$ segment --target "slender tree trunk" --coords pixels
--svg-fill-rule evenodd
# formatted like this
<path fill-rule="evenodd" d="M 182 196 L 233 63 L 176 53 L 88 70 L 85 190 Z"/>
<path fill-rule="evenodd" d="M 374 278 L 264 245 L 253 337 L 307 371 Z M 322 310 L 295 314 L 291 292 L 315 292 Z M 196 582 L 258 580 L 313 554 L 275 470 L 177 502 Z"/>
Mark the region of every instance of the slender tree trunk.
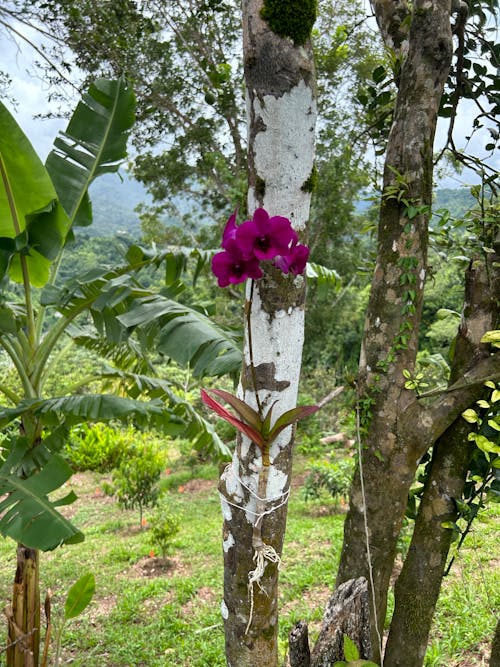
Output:
<path fill-rule="evenodd" d="M 283 546 L 292 461 L 293 431 L 288 427 L 272 444 L 270 455 L 271 464 L 265 474 L 259 449 L 245 437 L 239 438 L 233 460 L 221 476 L 220 487 L 223 511 L 224 589 L 222 612 L 225 624 L 226 659 L 229 667 L 276 667 L 278 663 L 277 633 L 278 629 L 277 589 L 278 583 L 278 562 Z M 290 39 L 277 36 L 261 18 L 262 0 L 243 0 L 244 54 L 247 95 L 249 162 L 249 184 L 248 209 L 251 214 L 260 205 L 271 214 L 288 217 L 297 231 L 303 233 L 309 214 L 310 190 L 307 186 L 313 169 L 316 108 L 312 51 L 309 43 L 296 48 Z M 239 390 L 240 396 L 257 410 L 256 389 L 264 411 L 274 404 L 274 418 L 296 405 L 303 338 L 305 283 L 302 276 L 285 275 L 270 266 L 261 280 L 247 287 L 244 363 Z M 259 561 L 256 545 L 256 532 L 260 533 L 261 547 Z M 257 516 L 264 514 L 258 524 L 261 530 L 256 531 Z"/>
<path fill-rule="evenodd" d="M 460 416 L 434 445 L 431 465 L 415 525 L 409 550 L 395 588 L 395 606 L 384 658 L 385 667 L 421 667 L 424 661 L 431 624 L 439 594 L 451 542 L 451 530 L 443 527 L 443 522 L 455 521 L 458 515 L 455 500 L 461 498 L 471 455 L 476 447 L 466 440 L 470 427 Z M 481 345 L 480 340 L 484 332 L 495 327 L 498 315 L 498 296 L 500 292 L 500 272 L 498 268 L 498 257 L 489 253 L 485 258 L 476 258 L 466 272 L 465 307 L 456 341 L 450 380 L 451 384 L 463 376 L 468 369 L 481 358 L 486 358 L 490 355 L 489 345 Z"/>
<path fill-rule="evenodd" d="M 12 606 L 8 611 L 8 638 L 9 644 L 7 652 L 7 667 L 37 667 L 39 660 L 40 626 L 40 605 L 39 582 L 39 551 L 18 544 L 17 553 L 17 567 L 13 591 Z"/>
<path fill-rule="evenodd" d="M 373 578 L 374 618 L 376 622 L 372 639 L 375 659 L 380 659 L 379 652 L 386 611 L 388 586 L 395 556 L 397 539 L 418 460 L 429 444 L 416 441 L 410 429 L 402 429 L 407 408 L 415 399 L 414 393 L 405 389 L 403 370 L 414 370 L 427 264 L 427 231 L 432 195 L 432 153 L 439 104 L 452 59 L 452 39 L 450 23 L 451 0 L 416 0 L 413 4 L 411 22 L 406 44 L 401 50 L 402 60 L 394 118 L 389 138 L 384 173 L 384 187 L 380 213 L 378 255 L 372 286 L 362 347 L 358 390 L 362 425 L 364 429 L 362 459 L 365 497 L 363 498 L 359 467 L 352 485 L 337 584 L 354 577 Z M 371 571 L 367 561 L 365 521 L 364 511 L 368 522 Z M 376 3 L 375 11 L 384 12 L 394 3 Z M 406 41 L 398 36 L 398 45 Z"/>

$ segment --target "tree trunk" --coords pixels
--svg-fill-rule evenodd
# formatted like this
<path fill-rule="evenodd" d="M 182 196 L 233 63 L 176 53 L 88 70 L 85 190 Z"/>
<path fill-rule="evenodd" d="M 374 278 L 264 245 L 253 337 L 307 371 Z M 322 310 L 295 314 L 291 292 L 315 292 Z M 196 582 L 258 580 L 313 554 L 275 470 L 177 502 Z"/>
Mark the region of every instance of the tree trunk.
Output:
<path fill-rule="evenodd" d="M 388 586 L 395 556 L 397 539 L 419 456 L 428 446 L 413 442 L 400 432 L 409 403 L 415 400 L 414 394 L 404 388 L 403 370 L 414 370 L 427 264 L 427 231 L 432 195 L 432 153 L 439 104 L 450 66 L 452 54 L 452 39 L 450 23 L 451 0 L 417 0 L 413 5 L 407 52 L 401 65 L 394 117 L 388 143 L 379 226 L 378 257 L 372 284 L 361 354 L 358 392 L 363 435 L 364 499 L 358 469 L 352 485 L 337 584 L 353 577 L 365 576 L 370 582 L 370 570 L 367 559 L 364 511 L 367 516 L 375 609 L 371 611 L 376 624 L 372 637 L 376 662 L 380 658 L 381 635 L 385 620 Z M 378 3 L 375 8 L 382 12 L 394 3 Z"/>
<path fill-rule="evenodd" d="M 355 580 L 349 580 L 336 589 L 327 603 L 319 636 L 311 655 L 308 639 L 308 626 L 304 621 L 298 622 L 289 635 L 289 667 L 329 667 L 338 661 L 345 660 L 344 647 L 344 635 L 354 642 L 358 649 L 360 659 L 367 659 L 371 658 L 370 618 L 368 588 L 366 579 L 360 578 Z"/>
<path fill-rule="evenodd" d="M 452 531 L 442 526 L 443 522 L 455 521 L 458 515 L 455 499 L 461 498 L 474 445 L 466 440 L 470 427 L 460 416 L 453 424 L 434 445 L 431 466 L 420 505 L 407 557 L 395 587 L 395 606 L 384 658 L 385 667 L 422 667 L 425 656 L 429 633 L 450 547 Z M 466 305 L 456 340 L 450 381 L 451 385 L 464 375 L 468 369 L 480 359 L 490 357 L 489 345 L 480 344 L 480 339 L 485 332 L 495 327 L 498 315 L 498 296 L 500 292 L 500 276 L 498 256 L 488 253 L 485 258 L 476 258 L 467 271 L 464 301 Z"/>
<path fill-rule="evenodd" d="M 40 628 L 40 606 L 39 583 L 39 551 L 18 544 L 17 553 L 17 567 L 14 584 L 12 606 L 7 612 L 8 622 L 8 632 L 7 667 L 37 667 L 39 660 Z"/>
<path fill-rule="evenodd" d="M 327 604 L 320 633 L 311 656 L 311 667 L 328 667 L 337 661 L 345 660 L 344 651 L 344 634 L 356 644 L 361 659 L 367 659 L 371 658 L 370 620 L 368 586 L 366 579 L 360 578 L 355 580 L 349 580 L 337 588 Z"/>
<path fill-rule="evenodd" d="M 490 660 L 489 663 L 489 667 L 500 667 L 500 618 L 497 623 L 493 640 L 491 650 Z"/>
<path fill-rule="evenodd" d="M 245 436 L 239 437 L 232 462 L 222 474 L 219 487 L 222 496 L 224 565 L 224 597 L 222 608 L 225 630 L 226 658 L 229 667 L 276 667 L 278 660 L 277 638 L 278 624 L 277 598 L 278 568 L 284 537 L 292 461 L 293 431 L 287 427 L 271 445 L 270 464 L 265 474 L 260 450 Z M 309 43 L 296 47 L 291 40 L 276 35 L 261 18 L 262 0 L 243 0 L 243 10 L 245 75 L 247 91 L 249 174 L 248 210 L 252 213 L 258 207 L 264 207 L 271 215 L 288 216 L 297 232 L 303 232 L 309 215 L 311 177 L 314 157 L 314 135 L 316 112 L 312 51 Z M 240 397 L 257 410 L 256 391 L 264 411 L 276 402 L 273 414 L 275 418 L 296 404 L 303 338 L 305 283 L 303 277 L 283 274 L 273 267 L 267 267 L 263 279 L 247 285 L 244 361 L 239 390 Z M 257 528 L 262 545 L 256 549 Z M 291 10 L 284 7 L 284 19 Z"/>

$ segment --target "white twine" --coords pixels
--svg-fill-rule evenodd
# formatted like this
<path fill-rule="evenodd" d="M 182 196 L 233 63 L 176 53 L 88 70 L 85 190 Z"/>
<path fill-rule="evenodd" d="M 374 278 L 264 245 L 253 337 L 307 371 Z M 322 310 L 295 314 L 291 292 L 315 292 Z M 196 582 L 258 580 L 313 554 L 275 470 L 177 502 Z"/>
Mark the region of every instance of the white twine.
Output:
<path fill-rule="evenodd" d="M 248 622 L 245 631 L 245 635 L 248 634 L 253 619 L 254 603 L 254 585 L 256 584 L 261 591 L 265 592 L 261 584 L 261 581 L 268 563 L 277 563 L 279 569 L 281 563 L 281 559 L 275 549 L 270 545 L 263 543 L 255 548 L 253 557 L 256 567 L 248 573 L 248 585 L 247 585 L 250 609 Z M 256 519 L 254 525 L 257 526 L 262 521 L 263 517 L 279 509 L 287 503 L 290 495 L 291 489 L 289 488 L 284 492 L 272 498 L 264 497 L 260 497 L 257 493 L 241 480 L 235 471 L 232 462 L 225 467 L 224 473 L 231 473 L 237 482 L 257 501 L 257 506 L 260 502 L 268 505 L 272 503 L 279 503 L 260 512 L 256 512 L 245 507 L 228 499 L 228 497 L 219 491 L 221 498 L 229 505 L 253 515 Z"/>
<path fill-rule="evenodd" d="M 261 497 L 247 485 L 243 482 L 235 472 L 232 464 L 228 464 L 223 473 L 231 472 L 236 481 L 240 483 L 242 487 L 246 489 L 253 498 L 257 501 L 268 504 L 280 501 L 280 503 L 261 512 L 256 512 L 237 503 L 230 501 L 227 496 L 220 491 L 219 492 L 220 497 L 229 505 L 253 515 L 253 516 L 257 517 L 256 524 L 263 519 L 263 517 L 277 510 L 287 503 L 291 492 L 290 488 L 277 496 L 271 498 Z"/>

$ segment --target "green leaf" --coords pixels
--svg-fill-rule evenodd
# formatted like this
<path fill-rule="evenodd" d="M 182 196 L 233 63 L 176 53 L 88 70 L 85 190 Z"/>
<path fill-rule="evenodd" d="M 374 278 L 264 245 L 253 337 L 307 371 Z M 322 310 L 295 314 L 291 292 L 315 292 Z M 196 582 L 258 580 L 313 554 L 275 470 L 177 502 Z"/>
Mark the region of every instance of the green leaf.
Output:
<path fill-rule="evenodd" d="M 359 659 L 359 652 L 358 648 L 354 642 L 345 634 L 343 636 L 343 646 L 345 657 L 347 661 L 353 661 Z"/>
<path fill-rule="evenodd" d="M 64 619 L 67 620 L 74 618 L 81 614 L 90 603 L 95 592 L 95 579 L 93 573 L 87 573 L 78 579 L 69 590 L 67 596 L 65 603 L 64 615 Z"/>
<path fill-rule="evenodd" d="M 57 505 L 47 499 L 48 494 L 58 488 L 70 478 L 72 472 L 66 461 L 57 454 L 52 455 L 42 470 L 32 475 L 27 479 L 23 479 L 12 473 L 14 465 L 22 452 L 22 447 L 18 451 L 13 451 L 0 469 L 0 494 L 4 496 L 0 504 L 0 533 L 13 539 L 29 547 L 44 550 L 51 550 L 64 543 L 74 543 L 83 541 L 83 534 L 55 509 Z"/>
<path fill-rule="evenodd" d="M 495 389 L 492 393 L 490 399 L 492 403 L 496 402 L 500 400 L 500 390 Z"/>
<path fill-rule="evenodd" d="M 276 421 L 269 434 L 268 439 L 270 442 L 274 440 L 281 431 L 294 423 L 311 415 L 316 412 L 319 408 L 316 404 L 309 406 L 299 406 L 291 409 L 282 414 Z"/>
<path fill-rule="evenodd" d="M 334 269 L 330 269 L 322 265 L 316 263 L 308 262 L 306 266 L 306 275 L 308 279 L 314 280 L 317 284 L 320 290 L 325 290 L 328 288 L 338 289 L 341 285 L 341 279 L 339 274 Z"/>
<path fill-rule="evenodd" d="M 43 286 L 48 278 L 50 263 L 58 254 L 64 243 L 69 226 L 69 220 L 57 200 L 57 194 L 49 175 L 30 143 L 6 107 L 0 102 L 0 238 L 4 241 L 2 245 L 0 265 L 0 278 L 9 269 L 10 277 L 17 282 L 23 282 L 23 272 L 21 263 L 25 264 L 31 284 L 37 287 Z M 16 241 L 9 248 L 8 239 Z"/>
<path fill-rule="evenodd" d="M 472 423 L 477 423 L 479 422 L 479 418 L 475 410 L 471 409 L 466 409 L 462 414 L 462 416 L 467 422 Z"/>
<path fill-rule="evenodd" d="M 73 225 L 86 226 L 92 223 L 92 214 L 88 191 L 91 182 L 98 176 L 105 173 L 116 172 L 121 161 L 125 160 L 128 136 L 134 121 L 135 98 L 133 92 L 124 79 L 115 80 L 99 79 L 92 85 L 79 103 L 65 131 L 56 138 L 53 151 L 48 156 L 46 166 L 61 202 Z"/>
<path fill-rule="evenodd" d="M 482 337 L 480 343 L 491 343 L 496 347 L 500 347 L 500 330 L 490 330 L 485 333 Z"/>
<path fill-rule="evenodd" d="M 118 316 L 118 320 L 126 327 L 141 327 L 154 323 L 159 327 L 157 346 L 158 351 L 183 365 L 190 365 L 195 377 L 210 375 L 216 376 L 237 371 L 241 366 L 242 354 L 233 334 L 220 328 L 205 315 L 189 307 L 157 294 L 143 299 L 138 299 L 128 312 Z"/>
<path fill-rule="evenodd" d="M 482 451 L 486 453 L 495 453 L 500 454 L 500 445 L 493 442 L 484 436 L 480 434 L 474 433 L 470 433 L 468 437 L 469 440 L 473 440 L 478 448 Z"/>
<path fill-rule="evenodd" d="M 25 399 L 15 408 L 0 408 L 0 427 L 4 426 L 28 411 L 49 426 L 57 426 L 63 422 L 67 425 L 73 425 L 87 421 L 100 422 L 115 420 L 126 422 L 132 418 L 137 424 L 145 426 L 151 423 L 170 435 L 179 435 L 183 430 L 185 425 L 182 419 L 172 411 L 167 408 L 161 400 L 142 401 L 105 394 L 88 394 L 57 397 L 49 399 Z"/>

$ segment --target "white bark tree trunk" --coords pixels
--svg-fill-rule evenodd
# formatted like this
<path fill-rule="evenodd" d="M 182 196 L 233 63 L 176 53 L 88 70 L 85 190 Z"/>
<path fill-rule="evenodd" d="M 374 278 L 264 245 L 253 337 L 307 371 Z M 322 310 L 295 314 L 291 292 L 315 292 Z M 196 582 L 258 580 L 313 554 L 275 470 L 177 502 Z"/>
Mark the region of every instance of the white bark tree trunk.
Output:
<path fill-rule="evenodd" d="M 277 598 L 278 566 L 283 544 L 292 460 L 293 428 L 283 430 L 270 448 L 270 465 L 264 475 L 260 450 L 245 436 L 239 437 L 233 460 L 221 476 L 220 487 L 224 520 L 224 597 L 222 608 L 225 626 L 227 664 L 231 667 L 275 667 L 278 663 L 277 637 L 278 623 Z M 257 207 L 264 207 L 269 214 L 288 217 L 300 237 L 304 235 L 309 213 L 311 183 L 313 171 L 316 109 L 313 62 L 310 44 L 295 46 L 292 39 L 276 35 L 261 17 L 262 0 L 243 0 L 245 74 L 247 89 L 249 164 L 248 210 L 251 215 Z M 274 419 L 296 405 L 303 341 L 305 282 L 304 276 L 285 275 L 275 267 L 267 266 L 261 280 L 247 286 L 244 363 L 238 395 L 255 409 L 259 408 L 256 393 L 264 413 L 274 403 Z"/>

